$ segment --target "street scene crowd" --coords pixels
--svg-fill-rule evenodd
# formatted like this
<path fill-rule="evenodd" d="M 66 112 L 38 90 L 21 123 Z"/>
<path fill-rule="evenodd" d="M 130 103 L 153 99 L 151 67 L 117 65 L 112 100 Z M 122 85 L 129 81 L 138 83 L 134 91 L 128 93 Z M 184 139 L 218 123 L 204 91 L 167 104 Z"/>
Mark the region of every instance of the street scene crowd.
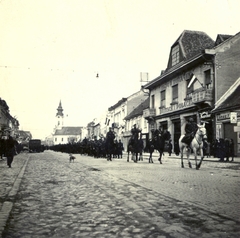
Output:
<path fill-rule="evenodd" d="M 167 138 L 163 139 L 161 143 L 160 138 L 163 138 L 164 133 L 161 127 L 159 129 L 152 131 L 152 138 L 148 140 L 144 143 L 141 135 L 141 131 L 135 124 L 131 131 L 132 135 L 126 148 L 124 148 L 122 141 L 116 139 L 113 129 L 110 127 L 106 137 L 103 136 L 98 139 L 96 137 L 92 140 L 85 137 L 83 140 L 77 143 L 60 144 L 44 148 L 46 149 L 50 149 L 54 151 L 64 152 L 74 154 L 83 154 L 97 158 L 107 158 L 107 160 L 112 160 L 112 158 L 123 158 L 123 151 L 130 153 L 137 153 L 140 157 L 143 152 L 152 153 L 156 150 L 160 153 L 166 152 L 171 156 L 173 152 L 172 149 L 173 147 L 170 133 L 168 132 Z M 211 144 L 207 140 L 203 140 L 203 155 L 207 158 L 212 156 L 219 159 L 219 162 L 234 162 L 234 139 L 222 138 L 216 140 Z M 1 158 L 6 157 L 7 159 L 7 166 L 10 168 L 15 155 L 19 153 L 23 150 L 23 146 L 18 142 L 17 137 L 10 128 L 8 128 L 1 132 L 0 147 L 0 152 Z M 191 117 L 185 128 L 186 133 L 183 139 L 184 142 L 189 146 L 197 130 L 197 126 Z M 178 156 L 180 152 L 179 148 L 176 144 L 174 147 L 174 153 Z"/>

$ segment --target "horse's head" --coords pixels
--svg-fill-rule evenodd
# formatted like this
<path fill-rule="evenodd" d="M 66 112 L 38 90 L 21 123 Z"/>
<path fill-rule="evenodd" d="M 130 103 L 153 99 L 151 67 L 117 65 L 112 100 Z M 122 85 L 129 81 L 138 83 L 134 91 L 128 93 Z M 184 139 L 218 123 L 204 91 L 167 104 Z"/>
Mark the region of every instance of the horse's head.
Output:
<path fill-rule="evenodd" d="M 203 139 L 207 139 L 206 131 L 205 124 L 205 123 L 202 125 L 197 125 L 198 127 L 198 132 L 197 132 Z"/>

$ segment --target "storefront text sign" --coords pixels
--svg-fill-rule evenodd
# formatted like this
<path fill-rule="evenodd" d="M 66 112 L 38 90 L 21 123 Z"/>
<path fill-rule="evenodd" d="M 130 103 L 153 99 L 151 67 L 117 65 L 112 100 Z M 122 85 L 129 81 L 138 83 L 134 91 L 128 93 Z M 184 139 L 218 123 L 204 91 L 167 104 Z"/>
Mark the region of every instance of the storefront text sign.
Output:
<path fill-rule="evenodd" d="M 230 119 L 230 112 L 225 112 L 227 113 L 222 113 L 217 115 L 217 119 L 218 121 L 223 120 Z M 240 117 L 240 112 L 236 112 L 237 114 L 236 118 L 239 117 Z"/>

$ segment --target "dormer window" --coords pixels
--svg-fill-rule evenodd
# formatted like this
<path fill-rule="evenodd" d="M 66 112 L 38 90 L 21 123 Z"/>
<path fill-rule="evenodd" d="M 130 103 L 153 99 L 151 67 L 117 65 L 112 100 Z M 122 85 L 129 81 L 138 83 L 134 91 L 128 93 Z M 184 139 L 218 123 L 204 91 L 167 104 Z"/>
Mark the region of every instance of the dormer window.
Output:
<path fill-rule="evenodd" d="M 177 65 L 175 64 L 179 63 L 179 45 L 177 45 L 173 47 L 172 50 L 171 57 L 172 55 L 172 66 Z"/>

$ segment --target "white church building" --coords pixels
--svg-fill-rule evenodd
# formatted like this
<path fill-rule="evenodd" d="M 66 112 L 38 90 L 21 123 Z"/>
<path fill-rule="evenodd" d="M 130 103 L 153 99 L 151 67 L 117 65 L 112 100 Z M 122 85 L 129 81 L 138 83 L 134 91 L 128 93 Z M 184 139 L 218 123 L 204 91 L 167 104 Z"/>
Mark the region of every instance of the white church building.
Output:
<path fill-rule="evenodd" d="M 74 143 L 81 141 L 83 138 L 83 127 L 79 126 L 75 127 L 69 126 L 64 126 L 64 115 L 62 105 L 60 100 L 57 110 L 56 117 L 56 123 L 53 134 L 53 145 L 63 144 Z"/>

